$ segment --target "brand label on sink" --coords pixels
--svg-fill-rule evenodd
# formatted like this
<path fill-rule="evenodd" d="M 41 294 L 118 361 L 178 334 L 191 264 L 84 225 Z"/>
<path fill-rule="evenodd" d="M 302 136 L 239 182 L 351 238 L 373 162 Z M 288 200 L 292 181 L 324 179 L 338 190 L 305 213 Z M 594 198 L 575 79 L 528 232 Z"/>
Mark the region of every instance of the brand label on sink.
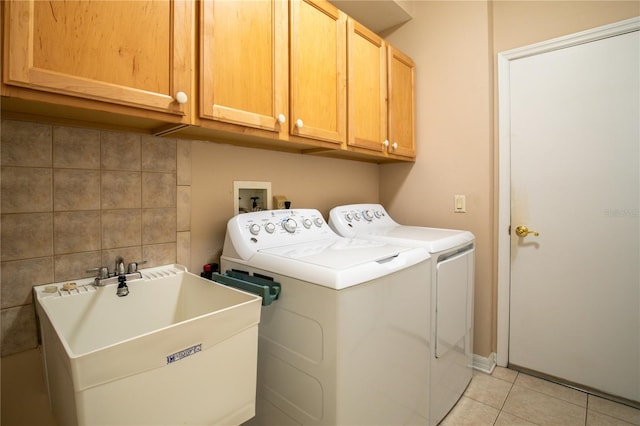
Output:
<path fill-rule="evenodd" d="M 166 356 L 166 364 L 170 364 L 192 355 L 202 350 L 202 344 L 198 344 L 191 347 L 182 350 L 173 354 Z"/>

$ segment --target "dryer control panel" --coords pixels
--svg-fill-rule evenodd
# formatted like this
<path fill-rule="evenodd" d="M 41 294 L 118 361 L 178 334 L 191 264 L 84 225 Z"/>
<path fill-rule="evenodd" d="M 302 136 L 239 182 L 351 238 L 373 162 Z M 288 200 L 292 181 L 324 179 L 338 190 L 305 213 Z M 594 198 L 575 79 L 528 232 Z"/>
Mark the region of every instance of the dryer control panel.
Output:
<path fill-rule="evenodd" d="M 379 227 L 396 226 L 398 225 L 388 214 L 382 205 L 378 204 L 354 204 L 337 207 L 331 210 L 330 214 L 329 223 L 330 227 L 340 235 L 353 237 L 360 231 L 366 229 L 370 229 Z"/>

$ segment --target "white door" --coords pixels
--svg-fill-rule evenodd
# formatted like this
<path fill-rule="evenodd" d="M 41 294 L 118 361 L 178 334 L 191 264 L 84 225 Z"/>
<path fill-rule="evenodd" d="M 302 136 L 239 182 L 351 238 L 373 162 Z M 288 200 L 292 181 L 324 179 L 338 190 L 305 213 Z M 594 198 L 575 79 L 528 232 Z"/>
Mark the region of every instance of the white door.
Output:
<path fill-rule="evenodd" d="M 628 399 L 640 401 L 640 34 L 636 31 L 510 61 L 509 70 L 511 177 L 511 259 L 508 364 L 522 367 Z M 514 230 L 523 224 L 540 235 L 517 236 Z"/>

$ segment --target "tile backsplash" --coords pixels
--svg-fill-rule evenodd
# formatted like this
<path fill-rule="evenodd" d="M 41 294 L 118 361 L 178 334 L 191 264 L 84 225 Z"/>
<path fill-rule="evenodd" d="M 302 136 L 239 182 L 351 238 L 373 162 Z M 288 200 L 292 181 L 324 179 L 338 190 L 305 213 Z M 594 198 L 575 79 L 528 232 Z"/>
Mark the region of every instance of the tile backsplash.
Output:
<path fill-rule="evenodd" d="M 115 255 L 122 255 L 126 262 L 146 260 L 145 267 L 178 262 L 188 264 L 190 244 L 190 142 L 153 136 L 3 119 L 1 130 L 1 217 L 0 229 L 1 247 L 0 257 L 1 351 L 4 356 L 37 346 L 36 326 L 31 291 L 31 286 L 92 276 L 87 269 L 104 265 L 113 270 Z"/>

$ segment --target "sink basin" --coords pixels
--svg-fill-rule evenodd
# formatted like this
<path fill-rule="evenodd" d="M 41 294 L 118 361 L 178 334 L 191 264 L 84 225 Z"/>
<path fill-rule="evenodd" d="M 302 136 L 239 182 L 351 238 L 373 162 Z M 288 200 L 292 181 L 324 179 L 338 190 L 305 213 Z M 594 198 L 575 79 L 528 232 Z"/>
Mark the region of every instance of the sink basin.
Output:
<path fill-rule="evenodd" d="M 143 278 L 127 281 L 129 296 L 116 297 L 117 284 L 94 288 L 92 279 L 76 280 L 76 289 L 66 290 L 63 283 L 33 287 L 40 329 L 49 397 L 54 415 L 59 425 L 80 425 L 239 424 L 254 416 L 258 327 L 262 298 L 202 278 L 188 272 L 179 264 L 140 270 Z"/>

